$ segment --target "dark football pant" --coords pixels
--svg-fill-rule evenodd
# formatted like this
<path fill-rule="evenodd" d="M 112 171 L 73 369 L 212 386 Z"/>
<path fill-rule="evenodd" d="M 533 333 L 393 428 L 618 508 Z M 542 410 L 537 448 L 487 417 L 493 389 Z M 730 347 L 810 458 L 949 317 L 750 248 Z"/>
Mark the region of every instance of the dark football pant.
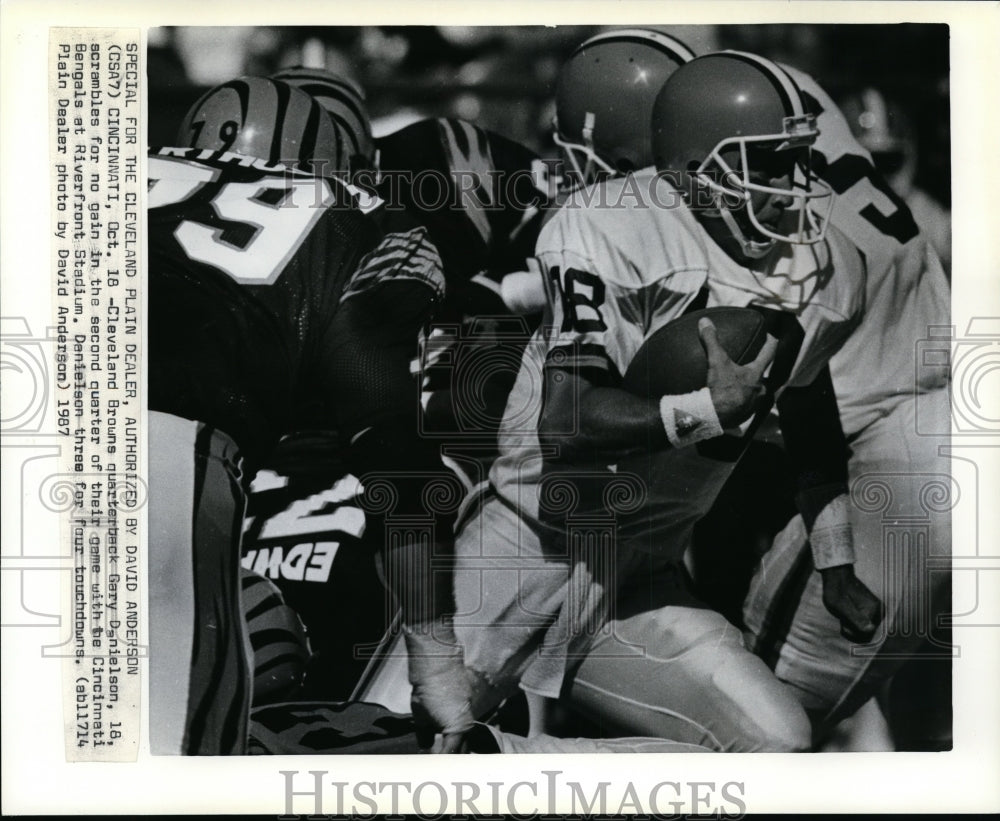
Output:
<path fill-rule="evenodd" d="M 245 505 L 237 447 L 226 434 L 200 423 L 158 412 L 150 412 L 149 611 L 150 717 L 151 751 L 156 754 L 216 755 L 245 753 L 252 689 L 250 661 L 253 657 L 242 614 L 240 594 L 240 542 Z"/>

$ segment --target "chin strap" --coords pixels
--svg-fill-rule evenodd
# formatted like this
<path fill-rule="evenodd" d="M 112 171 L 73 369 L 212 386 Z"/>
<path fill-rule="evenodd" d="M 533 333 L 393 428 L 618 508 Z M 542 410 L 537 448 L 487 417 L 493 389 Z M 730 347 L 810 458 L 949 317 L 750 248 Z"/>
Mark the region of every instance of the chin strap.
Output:
<path fill-rule="evenodd" d="M 768 254 L 774 247 L 778 240 L 772 239 L 757 241 L 748 239 L 740 228 L 731 212 L 723 207 L 719 207 L 719 215 L 727 227 L 740 245 L 743 252 L 748 258 L 758 259 Z"/>
<path fill-rule="evenodd" d="M 767 255 L 774 247 L 777 242 L 775 238 L 768 238 L 762 241 L 749 239 L 741 229 L 731 211 L 723 203 L 723 195 L 715 186 L 706 185 L 707 189 L 712 192 L 713 207 L 709 208 L 701 207 L 697 213 L 710 218 L 720 218 L 733 237 L 738 243 L 744 255 L 751 259 L 758 259 Z M 681 194 L 690 207 L 690 196 L 685 192 Z M 739 192 L 731 190 L 727 194 L 739 196 Z"/>

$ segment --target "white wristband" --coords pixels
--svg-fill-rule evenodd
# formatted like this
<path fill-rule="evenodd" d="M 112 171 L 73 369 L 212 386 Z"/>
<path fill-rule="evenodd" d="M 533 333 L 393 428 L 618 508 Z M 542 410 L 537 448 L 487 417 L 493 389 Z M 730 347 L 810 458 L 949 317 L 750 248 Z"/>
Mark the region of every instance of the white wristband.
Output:
<path fill-rule="evenodd" d="M 839 565 L 854 564 L 856 559 L 853 544 L 852 530 L 849 521 L 849 501 L 846 493 L 837 496 L 825 505 L 817 516 L 810 534 L 810 541 L 815 569 L 822 570 Z"/>
<path fill-rule="evenodd" d="M 660 416 L 670 444 L 676 448 L 687 446 L 703 440 L 714 438 L 723 434 L 711 397 L 710 389 L 706 388 L 687 394 L 662 396 L 659 404 Z"/>

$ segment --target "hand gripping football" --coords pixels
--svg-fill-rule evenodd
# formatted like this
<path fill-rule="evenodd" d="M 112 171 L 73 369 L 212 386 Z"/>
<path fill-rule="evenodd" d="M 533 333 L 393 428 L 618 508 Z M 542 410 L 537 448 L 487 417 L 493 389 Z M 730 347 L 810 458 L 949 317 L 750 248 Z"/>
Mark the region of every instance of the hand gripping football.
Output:
<path fill-rule="evenodd" d="M 636 354 L 629 366 L 623 380 L 623 389 L 637 395 L 651 397 L 691 393 L 707 386 L 708 359 L 698 331 L 698 323 L 701 318 L 709 318 L 715 326 L 719 343 L 734 361 L 742 365 L 752 361 L 760 351 L 767 337 L 766 322 L 762 314 L 750 308 L 728 307 L 714 307 L 688 313 L 668 323 L 650 336 Z"/>

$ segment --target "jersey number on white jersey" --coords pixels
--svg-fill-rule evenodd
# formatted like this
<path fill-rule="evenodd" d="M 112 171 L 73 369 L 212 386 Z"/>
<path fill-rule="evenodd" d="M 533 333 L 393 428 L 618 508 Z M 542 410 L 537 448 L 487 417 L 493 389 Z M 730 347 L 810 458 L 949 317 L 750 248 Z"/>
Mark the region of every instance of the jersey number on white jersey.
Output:
<path fill-rule="evenodd" d="M 812 169 L 819 177 L 830 185 L 838 195 L 846 192 L 856 185 L 863 186 L 863 194 L 855 199 L 863 199 L 868 203 L 857 212 L 882 235 L 895 239 L 900 245 L 904 245 L 918 235 L 918 228 L 909 210 L 867 159 L 860 155 L 847 153 L 832 161 L 820 151 L 814 151 Z M 807 105 L 818 117 L 824 112 L 820 102 L 807 92 L 803 92 Z"/>
<path fill-rule="evenodd" d="M 606 286 L 600 278 L 593 274 L 569 267 L 561 277 L 559 266 L 553 266 L 549 272 L 553 285 L 559 296 L 563 312 L 562 333 L 599 333 L 608 329 L 599 309 L 605 299 Z"/>

